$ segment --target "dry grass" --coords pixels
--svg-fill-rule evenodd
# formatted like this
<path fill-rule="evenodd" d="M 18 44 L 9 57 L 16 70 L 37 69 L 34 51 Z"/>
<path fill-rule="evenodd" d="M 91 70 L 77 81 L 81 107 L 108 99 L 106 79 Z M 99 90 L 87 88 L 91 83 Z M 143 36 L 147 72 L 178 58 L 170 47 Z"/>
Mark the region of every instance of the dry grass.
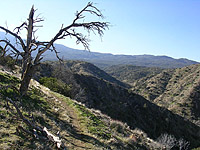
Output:
<path fill-rule="evenodd" d="M 51 91 L 47 88 L 41 85 L 37 81 L 31 80 L 31 86 L 29 92 L 29 96 L 23 99 L 21 105 L 23 106 L 20 108 L 26 116 L 31 116 L 28 114 L 33 114 L 34 118 L 38 125 L 47 127 L 50 132 L 56 135 L 59 130 L 60 136 L 65 146 L 69 149 L 77 149 L 81 150 L 90 149 L 98 150 L 105 149 L 124 149 L 126 150 L 139 148 L 140 149 L 145 149 L 149 146 L 146 144 L 147 138 L 148 139 L 144 132 L 137 130 L 132 130 L 125 124 L 119 121 L 113 120 L 109 117 L 97 110 L 91 109 L 86 108 L 83 104 L 77 102 L 69 98 L 59 94 Z M 6 149 L 46 149 L 44 148 L 54 149 L 52 145 L 48 142 L 40 141 L 26 134 L 16 132 L 16 127 L 20 125 L 27 129 L 29 128 L 15 115 L 9 112 L 6 107 L 6 101 L 3 99 L 1 99 L 0 104 L 0 115 L 1 119 L 0 121 L 1 127 L 0 134 L 2 138 L 0 140 L 0 146 Z M 136 141 L 131 135 L 138 136 Z"/>

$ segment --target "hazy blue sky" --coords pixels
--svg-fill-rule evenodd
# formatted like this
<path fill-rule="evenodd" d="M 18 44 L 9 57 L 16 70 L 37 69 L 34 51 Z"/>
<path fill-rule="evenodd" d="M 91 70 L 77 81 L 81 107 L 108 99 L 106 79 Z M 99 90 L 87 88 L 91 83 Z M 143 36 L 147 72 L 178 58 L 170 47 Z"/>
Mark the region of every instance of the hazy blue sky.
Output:
<path fill-rule="evenodd" d="M 112 26 L 105 34 L 101 41 L 100 37 L 91 36 L 91 40 L 90 47 L 91 51 L 118 54 L 124 54 L 137 55 L 142 54 L 163 55 L 167 55 L 176 58 L 186 58 L 198 61 L 200 62 L 200 0 L 95 0 L 92 2 L 97 3 L 96 6 L 101 10 L 105 17 L 105 21 L 111 22 Z M 6 22 L 9 29 L 13 29 L 15 26 L 19 26 L 27 17 L 33 3 L 38 10 L 36 13 L 41 15 L 46 20 L 42 23 L 44 27 L 39 29 L 38 34 L 40 40 L 50 40 L 60 28 L 62 24 L 69 25 L 74 17 L 74 13 L 82 8 L 87 4 L 88 0 L 11 0 L 6 0 L 1 2 L 0 11 L 1 16 L 0 23 L 1 26 L 6 26 Z M 67 39 L 65 40 L 61 40 L 57 42 L 73 48 L 83 49 L 83 46 L 77 46 L 74 41 Z"/>

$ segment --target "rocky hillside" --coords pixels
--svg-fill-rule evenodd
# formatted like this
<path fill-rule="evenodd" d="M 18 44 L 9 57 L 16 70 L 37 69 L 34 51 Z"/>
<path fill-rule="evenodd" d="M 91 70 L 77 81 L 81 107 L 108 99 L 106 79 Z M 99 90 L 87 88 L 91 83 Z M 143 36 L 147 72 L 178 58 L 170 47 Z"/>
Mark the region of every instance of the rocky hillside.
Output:
<path fill-rule="evenodd" d="M 139 94 L 143 96 L 147 99 L 151 101 L 152 101 L 164 92 L 168 83 L 171 78 L 174 71 L 175 70 L 165 70 L 160 73 L 156 75 L 152 75 L 141 78 L 142 79 L 132 81 L 132 89 L 134 92 Z"/>
<path fill-rule="evenodd" d="M 90 63 L 82 61 L 72 61 L 68 60 L 70 61 L 65 61 L 63 65 L 65 65 L 65 67 L 70 68 L 70 69 L 73 73 L 80 74 L 87 76 L 93 76 L 100 79 L 105 80 L 111 83 L 112 83 L 125 87 L 129 86 L 127 85 L 119 80 L 118 80 L 115 78 L 114 78 L 110 75 L 104 71 L 100 69 L 94 65 Z"/>
<path fill-rule="evenodd" d="M 200 145 L 199 141 L 200 135 L 196 134 L 200 129 L 198 126 L 186 120 L 178 115 L 174 114 L 170 111 L 162 107 L 160 107 L 152 103 L 141 96 L 133 93 L 129 90 L 109 81 L 102 78 L 97 77 L 93 70 L 87 70 L 91 73 L 82 73 L 86 71 L 79 71 L 75 70 L 73 73 L 73 68 L 67 67 L 68 73 L 66 71 L 65 66 L 58 74 L 58 70 L 54 71 L 59 67 L 56 65 L 53 66 L 45 64 L 39 74 L 43 77 L 42 72 L 45 73 L 49 72 L 48 75 L 58 78 L 64 82 L 68 84 L 77 83 L 72 85 L 71 84 L 72 90 L 78 87 L 79 89 L 75 95 L 76 100 L 81 102 L 90 108 L 95 108 L 108 115 L 112 118 L 116 120 L 120 120 L 127 123 L 132 129 L 138 128 L 146 132 L 149 137 L 156 139 L 162 134 L 166 133 L 174 135 L 177 139 L 184 138 L 191 143 L 192 147 L 196 147 Z M 44 66 L 48 66 L 46 72 Z M 84 67 L 88 69 L 94 67 Z M 78 66 L 82 66 L 80 63 Z"/>
<path fill-rule="evenodd" d="M 133 86 L 133 91 L 139 94 L 144 96 L 144 97 L 158 105 L 166 108 L 177 114 L 178 114 L 184 117 L 198 121 L 200 117 L 200 83 L 200 65 L 197 64 L 182 68 L 173 70 L 166 70 L 159 74 L 150 78 L 143 78 L 135 82 Z"/>
<path fill-rule="evenodd" d="M 164 69 L 153 67 L 145 67 L 141 66 L 125 65 L 115 65 L 102 69 L 106 72 L 117 79 L 131 85 L 132 84 L 136 81 L 134 80 L 140 80 L 138 79 L 143 78 L 149 76 L 153 76 L 161 72 Z"/>
<path fill-rule="evenodd" d="M 55 144 L 45 138 L 37 138 L 42 136 L 37 132 L 25 123 L 17 113 L 13 103 L 17 106 L 27 120 L 28 118 L 31 122 L 48 129 L 51 133 L 60 138 L 62 143 L 62 149 L 74 149 L 81 150 L 90 149 L 99 150 L 108 149 L 112 150 L 121 149 L 125 150 L 138 149 L 144 150 L 149 149 L 160 149 L 166 145 L 160 143 L 148 138 L 144 132 L 138 129 L 132 130 L 125 124 L 119 121 L 114 120 L 98 111 L 86 108 L 85 106 L 69 98 L 52 91 L 33 80 L 31 81 L 31 85 L 27 96 L 19 97 L 17 90 L 20 80 L 16 77 L 9 74 L 14 74 L 7 71 L 3 68 L 1 68 L 0 75 L 0 144 L 1 148 L 6 150 L 15 149 L 56 149 Z M 34 132 L 35 137 L 31 135 L 32 129 Z M 14 102 L 11 103 L 6 99 L 10 99 Z"/>

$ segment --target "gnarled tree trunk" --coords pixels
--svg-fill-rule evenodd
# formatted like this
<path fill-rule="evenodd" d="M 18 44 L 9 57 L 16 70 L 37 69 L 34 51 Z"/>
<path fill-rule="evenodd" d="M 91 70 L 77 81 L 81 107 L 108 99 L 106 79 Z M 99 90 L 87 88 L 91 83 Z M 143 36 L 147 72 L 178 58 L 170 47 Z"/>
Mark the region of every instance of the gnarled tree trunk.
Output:
<path fill-rule="evenodd" d="M 34 66 L 30 64 L 29 63 L 26 69 L 26 70 L 22 76 L 22 79 L 20 87 L 20 93 L 21 95 L 25 95 L 27 93 L 30 82 L 36 70 L 36 66 Z"/>

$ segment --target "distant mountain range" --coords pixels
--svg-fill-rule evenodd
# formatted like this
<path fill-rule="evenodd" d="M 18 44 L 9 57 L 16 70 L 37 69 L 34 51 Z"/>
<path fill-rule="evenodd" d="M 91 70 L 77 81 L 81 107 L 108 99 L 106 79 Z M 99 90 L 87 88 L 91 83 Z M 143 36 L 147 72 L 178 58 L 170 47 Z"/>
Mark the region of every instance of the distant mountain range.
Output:
<path fill-rule="evenodd" d="M 175 59 L 167 56 L 163 56 L 143 55 L 114 55 L 109 53 L 105 53 L 91 52 L 84 50 L 79 50 L 70 48 L 63 45 L 57 44 L 56 45 L 56 49 L 60 52 L 59 55 L 62 58 L 66 60 L 80 60 L 89 62 L 94 64 L 102 69 L 113 65 L 117 65 L 121 64 L 140 66 L 152 67 L 171 68 L 178 68 L 194 64 L 197 64 L 198 62 L 186 59 L 180 58 L 182 59 Z M 44 55 L 44 59 L 47 60 L 56 60 L 56 58 L 54 54 L 49 51 Z"/>
<path fill-rule="evenodd" d="M 102 69 L 113 65 L 120 65 L 118 64 L 128 65 L 143 66 L 150 67 L 171 68 L 179 68 L 184 67 L 190 65 L 200 63 L 198 62 L 182 58 L 180 59 L 176 59 L 166 56 L 143 55 L 114 55 L 109 53 L 105 53 L 91 52 L 84 50 L 79 50 L 67 47 L 63 45 L 59 44 L 55 44 L 55 47 L 59 53 L 60 51 L 59 56 L 65 60 L 80 60 L 89 62 L 94 64 Z M 54 53 L 50 51 L 47 51 L 44 55 L 44 59 L 42 60 L 57 60 L 57 59 Z M 0 39 L 5 39 L 5 33 L 1 32 L 0 33 Z M 7 35 L 7 40 L 8 38 L 11 42 L 15 42 L 15 41 L 11 36 Z"/>

